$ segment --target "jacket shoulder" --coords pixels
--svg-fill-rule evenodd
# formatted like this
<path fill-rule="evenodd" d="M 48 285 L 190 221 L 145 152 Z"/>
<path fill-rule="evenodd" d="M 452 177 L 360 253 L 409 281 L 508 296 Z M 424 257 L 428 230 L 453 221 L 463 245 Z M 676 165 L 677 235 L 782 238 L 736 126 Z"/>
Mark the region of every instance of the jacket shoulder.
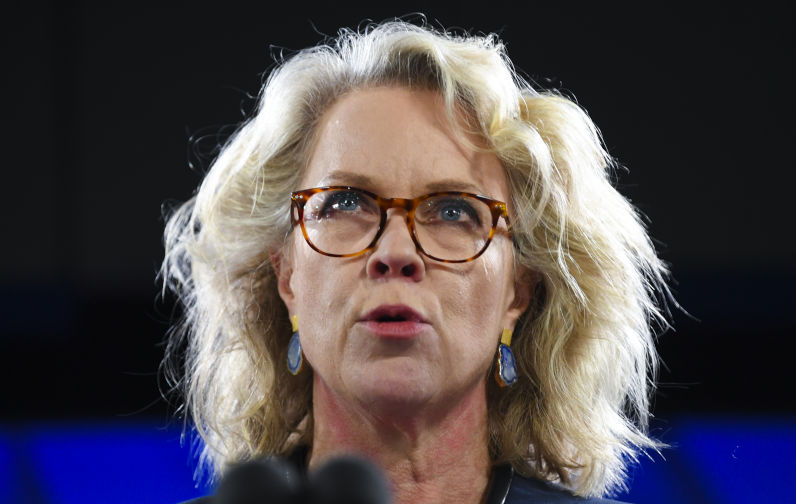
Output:
<path fill-rule="evenodd" d="M 588 498 L 575 495 L 565 488 L 552 483 L 533 478 L 527 478 L 515 473 L 513 476 L 509 493 L 504 504 L 531 504 L 535 503 L 554 504 L 624 504 L 619 501 L 592 497 Z"/>

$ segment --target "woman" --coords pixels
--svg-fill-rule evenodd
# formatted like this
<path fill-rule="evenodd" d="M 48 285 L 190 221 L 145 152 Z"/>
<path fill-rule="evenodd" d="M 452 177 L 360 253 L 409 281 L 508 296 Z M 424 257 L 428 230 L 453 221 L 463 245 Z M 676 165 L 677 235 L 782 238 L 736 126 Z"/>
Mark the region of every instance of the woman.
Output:
<path fill-rule="evenodd" d="M 219 475 L 230 463 L 267 454 L 297 457 L 310 469 L 339 454 L 358 454 L 377 464 L 387 476 L 396 503 L 477 503 L 498 497 L 508 503 L 550 498 L 598 497 L 622 488 L 626 464 L 642 450 L 660 446 L 646 435 L 649 387 L 657 365 L 650 321 L 664 323 L 656 298 L 666 293 L 665 271 L 635 210 L 609 183 L 611 161 L 592 122 L 576 104 L 553 93 L 538 93 L 515 73 L 496 37 L 458 37 L 401 22 L 389 22 L 358 33 L 343 30 L 334 43 L 301 51 L 274 70 L 263 88 L 256 114 L 228 141 L 194 197 L 168 219 L 163 275 L 185 306 L 185 322 L 170 340 L 168 355 L 180 358 L 176 349 L 187 339 L 186 363 L 181 381 L 187 406 L 203 443 L 203 460 Z"/>

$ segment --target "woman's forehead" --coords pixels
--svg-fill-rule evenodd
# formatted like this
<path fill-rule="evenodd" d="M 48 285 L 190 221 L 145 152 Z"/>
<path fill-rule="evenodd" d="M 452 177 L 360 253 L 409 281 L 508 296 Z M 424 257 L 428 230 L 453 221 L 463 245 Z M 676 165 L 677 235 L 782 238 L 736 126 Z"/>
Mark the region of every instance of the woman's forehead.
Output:
<path fill-rule="evenodd" d="M 374 191 L 385 197 L 409 197 L 439 190 L 459 190 L 478 193 L 504 200 L 507 196 L 505 175 L 501 164 L 494 154 L 475 150 L 452 131 L 441 96 L 437 93 L 397 87 L 382 87 L 355 91 L 342 97 L 321 117 L 316 138 L 302 182 L 302 187 L 329 185 L 351 185 Z"/>

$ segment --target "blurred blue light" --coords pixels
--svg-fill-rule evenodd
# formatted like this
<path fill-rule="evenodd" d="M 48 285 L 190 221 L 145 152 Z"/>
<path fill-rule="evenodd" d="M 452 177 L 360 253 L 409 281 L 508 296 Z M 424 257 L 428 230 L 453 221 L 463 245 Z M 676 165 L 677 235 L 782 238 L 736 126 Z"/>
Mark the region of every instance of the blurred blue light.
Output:
<path fill-rule="evenodd" d="M 792 457 L 796 450 L 796 419 L 727 417 L 700 418 L 681 418 L 671 423 L 663 440 L 672 446 L 662 452 L 666 460 L 654 457 L 655 461 L 646 460 L 634 471 L 630 492 L 618 496 L 620 500 L 649 504 L 677 503 L 690 504 L 714 503 L 793 502 L 793 485 L 789 482 L 796 465 Z"/>
<path fill-rule="evenodd" d="M 172 504 L 213 492 L 208 486 L 197 487 L 193 481 L 194 460 L 188 447 L 180 444 L 181 430 L 179 426 L 164 428 L 152 423 L 109 422 L 72 422 L 0 427 L 0 502 L 12 504 L 143 503 Z M 674 446 L 663 453 L 665 460 L 658 456 L 642 459 L 630 476 L 631 491 L 617 497 L 625 501 L 649 504 L 664 503 L 710 503 L 787 502 L 792 496 L 791 475 L 796 467 L 792 457 L 796 450 L 796 419 L 728 418 L 683 418 L 671 422 L 663 440 Z"/>
<path fill-rule="evenodd" d="M 773 419 L 768 420 L 756 419 L 703 419 L 687 421 L 681 424 L 677 438 L 683 451 L 689 454 L 686 458 L 689 469 L 695 472 L 705 483 L 711 502 L 793 502 L 794 487 L 792 482 L 796 449 L 796 422 Z"/>
<path fill-rule="evenodd" d="M 12 459 L 11 463 L 31 475 L 36 487 L 20 488 L 12 484 L 6 493 L 0 494 L 0 502 L 63 504 L 103 503 L 128 504 L 155 503 L 171 504 L 211 492 L 206 488 L 196 488 L 192 480 L 193 466 L 189 448 L 180 446 L 180 429 L 163 429 L 151 424 L 107 423 L 43 424 L 17 430 L 18 441 L 8 457 Z M 18 500 L 20 494 L 24 495 L 23 500 Z M 7 457 L 0 455 L 0 460 Z"/>

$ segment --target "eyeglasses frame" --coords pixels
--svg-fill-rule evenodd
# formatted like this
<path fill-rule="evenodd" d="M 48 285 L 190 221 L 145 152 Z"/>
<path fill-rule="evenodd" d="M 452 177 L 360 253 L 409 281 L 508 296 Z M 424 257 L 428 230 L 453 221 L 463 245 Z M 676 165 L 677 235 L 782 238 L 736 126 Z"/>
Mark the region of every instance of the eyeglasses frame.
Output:
<path fill-rule="evenodd" d="M 454 191 L 444 191 L 434 192 L 410 199 L 404 198 L 384 198 L 372 192 L 351 186 L 325 186 L 295 191 L 291 193 L 291 210 L 291 222 L 292 226 L 299 224 L 306 242 L 312 249 L 321 254 L 332 257 L 353 257 L 361 255 L 373 249 L 381 236 L 386 226 L 388 210 L 394 208 L 406 210 L 405 221 L 411 237 L 418 251 L 433 260 L 445 263 L 464 263 L 473 261 L 482 255 L 490 244 L 495 234 L 500 217 L 504 218 L 507 227 L 510 227 L 506 203 L 480 195 L 466 192 Z M 481 250 L 468 259 L 451 260 L 438 258 L 425 251 L 418 241 L 414 218 L 415 211 L 423 201 L 436 196 L 464 196 L 474 198 L 488 205 L 492 216 L 492 225 L 488 236 Z M 378 205 L 381 211 L 379 228 L 371 243 L 362 250 L 354 253 L 344 254 L 334 254 L 322 251 L 311 241 L 305 227 L 304 220 L 304 207 L 309 198 L 316 194 L 332 190 L 348 190 L 362 193 L 372 198 Z"/>

